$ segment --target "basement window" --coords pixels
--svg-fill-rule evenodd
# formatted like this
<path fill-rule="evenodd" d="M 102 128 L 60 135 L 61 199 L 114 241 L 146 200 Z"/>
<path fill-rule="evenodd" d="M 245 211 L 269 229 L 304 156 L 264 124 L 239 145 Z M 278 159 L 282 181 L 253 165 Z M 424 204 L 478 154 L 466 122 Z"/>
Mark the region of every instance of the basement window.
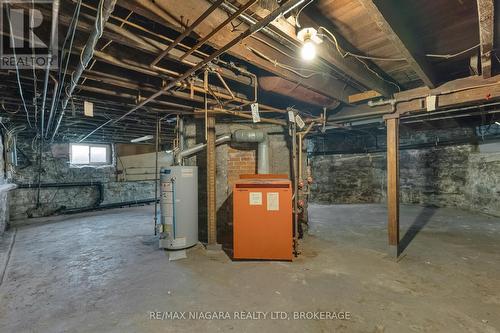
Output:
<path fill-rule="evenodd" d="M 88 166 L 107 166 L 112 164 L 112 149 L 110 144 L 90 144 L 70 143 L 70 165 L 75 167 Z"/>

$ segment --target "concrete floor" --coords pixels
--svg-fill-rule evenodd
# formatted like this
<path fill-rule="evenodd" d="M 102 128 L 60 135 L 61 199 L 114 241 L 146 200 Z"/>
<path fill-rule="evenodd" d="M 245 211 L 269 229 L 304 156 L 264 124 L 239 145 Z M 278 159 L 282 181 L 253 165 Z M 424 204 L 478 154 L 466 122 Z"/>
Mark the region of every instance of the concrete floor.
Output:
<path fill-rule="evenodd" d="M 101 332 L 178 331 L 318 332 L 500 332 L 500 220 L 496 218 L 463 212 L 455 209 L 431 209 L 409 206 L 402 206 L 402 238 L 408 240 L 404 230 L 409 229 L 414 236 L 400 261 L 396 262 L 386 255 L 385 207 L 378 205 L 350 205 L 328 206 L 312 205 L 310 233 L 302 243 L 302 256 L 293 262 L 232 262 L 222 253 L 209 253 L 199 246 L 189 250 L 187 259 L 170 262 L 165 252 L 158 250 L 152 231 L 152 207 L 122 209 L 69 217 L 57 223 L 27 226 L 18 228 L 3 282 L 0 288 L 0 332 Z M 232 315 L 234 311 L 347 311 L 353 315 L 350 320 L 150 320 L 150 311 L 229 311 Z M 0 242 L 0 265 L 6 260 L 13 233 L 4 236 Z"/>

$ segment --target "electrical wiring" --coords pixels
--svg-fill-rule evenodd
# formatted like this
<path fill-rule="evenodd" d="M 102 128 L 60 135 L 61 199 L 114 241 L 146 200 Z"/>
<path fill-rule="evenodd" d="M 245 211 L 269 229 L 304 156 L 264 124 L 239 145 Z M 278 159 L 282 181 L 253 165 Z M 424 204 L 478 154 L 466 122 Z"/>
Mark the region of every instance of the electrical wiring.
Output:
<path fill-rule="evenodd" d="M 397 88 L 400 93 L 401 91 L 401 87 L 396 83 L 391 81 L 384 78 L 378 73 L 368 66 L 368 64 L 366 64 L 366 62 L 361 59 L 357 58 L 354 58 L 364 65 L 367 70 L 371 72 L 376 76 L 383 81 L 392 85 L 396 87 Z"/>
<path fill-rule="evenodd" d="M 339 79 L 327 73 L 322 72 L 314 71 L 310 69 L 301 68 L 297 68 L 283 64 L 279 62 L 275 59 L 272 59 L 259 51 L 247 45 L 244 45 L 248 50 L 267 61 L 273 64 L 277 67 L 279 67 L 289 71 L 293 73 L 302 78 L 307 79 L 312 77 L 316 75 L 327 76 L 337 79 Z M 305 74 L 298 72 L 300 71 L 309 71 L 312 73 L 310 74 Z"/>
<path fill-rule="evenodd" d="M 30 121 L 29 117 L 29 113 L 26 104 L 23 92 L 21 83 L 20 78 L 19 68 L 17 62 L 17 56 L 15 50 L 15 48 L 13 48 L 13 52 L 15 63 L 16 75 L 18 86 L 19 92 L 23 105 L 26 114 L 27 122 L 28 123 L 30 128 L 33 128 Z M 7 14 L 7 19 L 9 26 L 10 38 L 12 46 L 13 45 L 15 45 L 14 39 L 13 30 L 10 13 L 10 6 L 7 2 L 6 4 Z"/>
<path fill-rule="evenodd" d="M 427 57 L 437 58 L 441 58 L 448 59 L 453 58 L 468 52 L 478 47 L 480 47 L 481 44 L 477 44 L 469 48 L 458 52 L 454 54 L 441 55 L 439 54 L 426 54 Z"/>
<path fill-rule="evenodd" d="M 337 50 L 342 57 L 345 58 L 350 55 L 354 57 L 358 61 L 363 64 L 365 68 L 376 76 L 383 81 L 396 87 L 401 92 L 401 87 L 396 83 L 391 81 L 384 78 L 378 73 L 371 68 L 363 59 L 370 59 L 370 57 L 363 56 L 363 58 L 353 53 L 349 52 L 344 52 L 341 48 L 335 35 L 325 28 L 325 27 L 320 26 L 317 31 L 323 30 L 329 35 L 326 35 L 327 39 L 334 44 Z M 384 58 L 378 58 L 379 60 Z M 394 58 L 392 61 L 396 61 Z"/>
<path fill-rule="evenodd" d="M 338 51 L 341 55 L 344 58 L 348 56 L 352 56 L 358 58 L 377 61 L 407 61 L 407 58 L 389 58 L 370 56 L 362 55 L 342 50 L 335 35 L 326 28 L 322 26 L 318 28 L 318 31 L 323 30 L 329 35 L 322 35 L 328 37 L 326 38 L 335 45 Z M 459 56 L 468 52 L 480 46 L 480 43 L 473 46 L 453 54 L 425 54 L 425 57 L 450 59 Z"/>
<path fill-rule="evenodd" d="M 355 57 L 369 60 L 386 61 L 407 61 L 407 59 L 405 58 L 390 58 L 376 57 L 356 54 L 342 49 L 338 41 L 336 36 L 330 31 L 326 28 L 322 26 L 318 27 L 318 32 L 323 31 L 327 33 L 327 35 L 322 36 L 326 36 L 328 40 L 334 44 L 337 50 L 342 57 L 345 58 L 348 56 L 352 56 Z"/>
<path fill-rule="evenodd" d="M 11 111 L 7 110 L 7 108 L 5 106 L 5 100 L 2 100 L 1 105 L 2 110 L 10 114 L 17 114 L 19 112 L 20 108 L 19 104 L 17 105 L 17 109 L 15 111 Z"/>
<path fill-rule="evenodd" d="M 315 0 L 312 0 L 310 1 L 302 7 L 301 7 L 296 16 L 296 26 L 300 28 L 301 28 L 301 26 L 299 22 L 299 19 L 300 15 L 304 9 L 314 1 Z"/>

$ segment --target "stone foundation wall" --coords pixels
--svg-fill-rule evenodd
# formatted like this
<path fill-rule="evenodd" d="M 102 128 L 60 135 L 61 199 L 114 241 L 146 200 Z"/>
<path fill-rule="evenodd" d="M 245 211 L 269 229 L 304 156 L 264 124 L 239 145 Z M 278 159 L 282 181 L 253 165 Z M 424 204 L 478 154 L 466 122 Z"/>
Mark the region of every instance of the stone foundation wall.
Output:
<path fill-rule="evenodd" d="M 114 166 L 98 168 L 91 167 L 75 168 L 69 166 L 69 149 L 67 144 L 55 144 L 48 147 L 43 153 L 41 183 L 95 182 L 101 182 L 103 186 L 103 200 L 102 204 L 106 204 L 154 198 L 154 181 L 117 181 L 116 170 Z M 17 189 L 10 192 L 9 196 L 10 216 L 12 221 L 25 219 L 29 217 L 46 216 L 51 215 L 62 209 L 80 208 L 87 207 L 93 204 L 98 196 L 98 192 L 95 186 L 86 187 L 50 188 L 42 188 L 40 195 L 40 207 L 36 207 L 37 189 Z M 31 142 L 19 140 L 18 146 L 26 157 L 24 163 L 29 163 L 23 167 L 15 168 L 12 177 L 12 182 L 19 184 L 37 184 L 37 154 L 31 149 Z"/>
<path fill-rule="evenodd" d="M 500 145 L 471 145 L 441 146 L 430 148 L 401 150 L 400 155 L 400 167 L 401 203 L 431 205 L 442 207 L 458 207 L 500 216 L 500 156 Z M 311 189 L 313 202 L 324 203 L 347 203 L 384 202 L 386 198 L 386 153 L 373 153 L 371 154 L 347 154 L 315 156 L 311 159 L 314 182 Z"/>

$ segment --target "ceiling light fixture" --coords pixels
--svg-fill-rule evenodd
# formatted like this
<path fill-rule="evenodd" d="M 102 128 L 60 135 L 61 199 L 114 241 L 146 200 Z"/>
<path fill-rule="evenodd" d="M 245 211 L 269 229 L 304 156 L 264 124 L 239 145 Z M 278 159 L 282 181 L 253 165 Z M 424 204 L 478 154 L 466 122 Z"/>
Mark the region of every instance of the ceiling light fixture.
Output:
<path fill-rule="evenodd" d="M 305 28 L 298 31 L 297 36 L 298 39 L 303 42 L 301 50 L 301 56 L 303 60 L 309 61 L 313 60 L 316 56 L 316 45 L 322 42 L 321 38 L 319 38 L 317 34 L 317 30 L 313 28 Z"/>

